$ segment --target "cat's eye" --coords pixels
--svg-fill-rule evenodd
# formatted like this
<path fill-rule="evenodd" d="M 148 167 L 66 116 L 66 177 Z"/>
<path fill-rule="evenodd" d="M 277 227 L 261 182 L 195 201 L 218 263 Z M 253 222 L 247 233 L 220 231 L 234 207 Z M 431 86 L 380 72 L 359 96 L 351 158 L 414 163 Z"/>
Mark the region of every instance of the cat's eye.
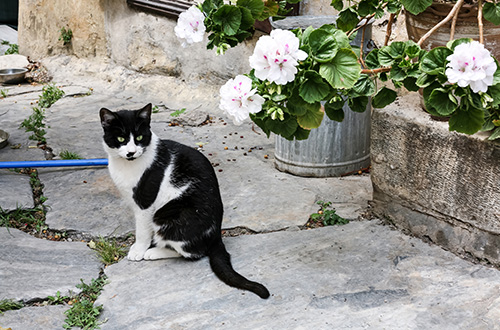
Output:
<path fill-rule="evenodd" d="M 126 140 L 125 139 L 124 137 L 117 137 L 118 142 L 122 143 Z"/>
<path fill-rule="evenodd" d="M 143 138 L 143 136 L 141 135 L 137 136 L 136 139 L 137 141 L 141 141 Z"/>

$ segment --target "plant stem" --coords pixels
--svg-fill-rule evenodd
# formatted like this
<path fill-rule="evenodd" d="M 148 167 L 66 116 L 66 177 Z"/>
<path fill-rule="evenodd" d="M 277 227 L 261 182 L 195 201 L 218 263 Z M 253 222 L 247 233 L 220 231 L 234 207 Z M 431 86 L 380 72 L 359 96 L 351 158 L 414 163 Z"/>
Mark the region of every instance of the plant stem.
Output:
<path fill-rule="evenodd" d="M 394 13 L 391 13 L 389 17 L 388 24 L 387 23 L 386 33 L 385 37 L 384 46 L 387 46 L 390 39 L 390 37 L 392 33 L 392 27 L 395 15 Z"/>
<path fill-rule="evenodd" d="M 452 19 L 455 14 L 462 5 L 464 1 L 465 0 L 458 0 L 449 13 L 446 17 L 431 29 L 423 36 L 421 38 L 418 42 L 418 45 L 421 46 L 429 36 L 433 34 L 433 33 Z"/>
<path fill-rule="evenodd" d="M 388 72 L 391 71 L 391 67 L 383 67 L 385 68 L 369 69 L 362 69 L 361 72 L 363 74 L 376 74 L 384 72 Z"/>
<path fill-rule="evenodd" d="M 361 66 L 364 68 L 366 68 L 366 65 L 363 59 L 363 51 L 365 36 L 366 24 L 367 26 L 366 22 L 363 26 L 362 30 L 362 34 L 360 48 L 360 58 L 359 56 Z"/>
<path fill-rule="evenodd" d="M 451 42 L 454 38 L 455 31 L 456 27 L 456 20 L 457 22 L 459 12 L 461 5 L 460 5 L 457 10 L 453 17 L 453 18 L 450 30 L 450 40 Z"/>
<path fill-rule="evenodd" d="M 479 36 L 479 42 L 484 45 L 483 25 L 482 16 L 482 0 L 478 0 L 478 18 Z"/>

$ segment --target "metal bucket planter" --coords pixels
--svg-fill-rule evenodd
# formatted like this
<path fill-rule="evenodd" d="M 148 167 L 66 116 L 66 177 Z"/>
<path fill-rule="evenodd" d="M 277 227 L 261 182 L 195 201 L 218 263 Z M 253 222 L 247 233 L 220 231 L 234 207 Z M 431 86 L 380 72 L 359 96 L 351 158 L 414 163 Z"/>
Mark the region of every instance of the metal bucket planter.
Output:
<path fill-rule="evenodd" d="M 275 141 L 275 165 L 278 170 L 301 176 L 312 177 L 333 177 L 340 176 L 367 168 L 370 164 L 370 139 L 371 117 L 371 106 L 367 105 L 367 110 L 362 113 L 353 112 L 346 104 L 344 108 L 345 117 L 343 122 L 335 122 L 325 117 L 319 128 L 311 130 L 308 140 L 294 141 L 287 140 L 277 135 Z M 288 19 L 271 23 L 274 28 L 290 29 L 300 27 L 305 28 L 311 25 L 316 28 L 324 24 L 335 22 L 336 16 L 321 17 L 297 16 L 292 21 Z M 371 25 L 368 25 L 365 32 L 365 40 L 364 49 L 369 50 L 368 43 L 371 38 Z M 352 43 L 356 45 L 361 45 L 361 32 Z"/>
<path fill-rule="evenodd" d="M 370 165 L 370 142 L 371 108 L 362 113 L 354 112 L 344 105 L 345 119 L 340 123 L 325 118 L 319 128 L 312 130 L 308 139 L 299 141 L 290 141 L 276 135 L 275 144 L 275 165 L 279 170 L 301 176 L 314 177 L 336 177 L 366 168 Z"/>

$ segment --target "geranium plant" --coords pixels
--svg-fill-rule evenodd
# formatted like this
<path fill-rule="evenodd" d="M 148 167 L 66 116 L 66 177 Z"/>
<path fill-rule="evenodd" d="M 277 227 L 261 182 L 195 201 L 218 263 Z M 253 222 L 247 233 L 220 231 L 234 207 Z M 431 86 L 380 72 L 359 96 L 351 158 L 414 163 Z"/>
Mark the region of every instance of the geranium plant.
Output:
<path fill-rule="evenodd" d="M 268 134 L 272 132 L 289 139 L 306 139 L 311 129 L 319 127 L 325 115 L 331 120 L 342 121 L 344 117 L 343 107 L 346 101 L 352 111 L 364 112 L 370 100 L 373 107 L 382 108 L 393 102 L 397 96 L 396 89 L 405 88 L 410 91 L 422 90 L 426 110 L 434 116 L 449 117 L 449 130 L 470 134 L 483 130 L 491 131 L 490 139 L 500 138 L 500 65 L 482 45 L 482 32 L 480 23 L 479 42 L 468 39 L 451 40 L 446 47 L 438 47 L 429 51 L 421 49 L 420 44 L 434 31 L 430 31 L 417 43 L 412 41 L 388 43 L 393 21 L 403 8 L 416 15 L 432 4 L 432 0 L 372 0 L 350 1 L 347 7 L 342 0 L 332 0 L 332 6 L 340 11 L 336 24 L 328 24 L 316 29 L 310 27 L 304 30 L 298 29 L 291 31 L 275 30 L 259 39 L 249 60 L 252 71 L 232 79 L 221 88 L 221 106 L 238 125 L 248 117 Z M 252 35 L 254 20 L 262 20 L 282 12 L 287 1 L 239 0 L 233 3 L 226 4 L 218 0 L 207 0 L 180 16 L 176 34 L 187 43 L 198 41 L 205 30 L 209 33 L 207 48 L 216 48 L 221 53 Z M 363 34 L 370 19 L 382 17 L 385 12 L 390 13 L 385 45 L 366 54 L 363 48 L 363 40 L 360 47 L 351 46 L 351 41 L 356 32 Z M 496 24 L 500 23 L 500 5 L 490 1 L 484 4 L 479 0 L 479 23 L 483 17 Z M 455 18 L 464 0 L 458 0 L 450 13 L 437 27 Z M 377 80 L 385 83 L 378 87 Z M 199 24 L 203 16 L 203 27 Z"/>

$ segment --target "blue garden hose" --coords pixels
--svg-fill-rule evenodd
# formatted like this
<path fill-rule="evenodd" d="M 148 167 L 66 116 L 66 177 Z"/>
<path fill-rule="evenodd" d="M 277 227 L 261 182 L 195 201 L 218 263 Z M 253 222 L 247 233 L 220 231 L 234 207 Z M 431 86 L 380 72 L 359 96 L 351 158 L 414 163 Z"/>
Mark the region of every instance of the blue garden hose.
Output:
<path fill-rule="evenodd" d="M 53 160 L 31 161 L 12 161 L 0 162 L 0 168 L 27 168 L 50 167 L 62 167 L 85 166 L 108 166 L 108 159 L 75 159 L 73 160 Z"/>

